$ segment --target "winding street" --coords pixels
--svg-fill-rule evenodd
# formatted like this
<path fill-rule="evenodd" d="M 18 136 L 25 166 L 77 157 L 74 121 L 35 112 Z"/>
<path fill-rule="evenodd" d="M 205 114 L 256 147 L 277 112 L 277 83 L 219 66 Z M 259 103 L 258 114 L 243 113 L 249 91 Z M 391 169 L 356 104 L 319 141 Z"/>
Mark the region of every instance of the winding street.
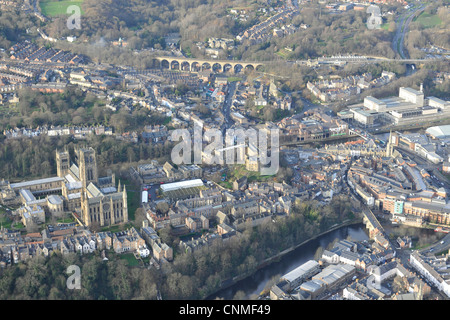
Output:
<path fill-rule="evenodd" d="M 392 42 L 392 47 L 395 52 L 403 59 L 407 59 L 407 52 L 405 55 L 404 45 L 404 41 L 405 35 L 409 28 L 410 23 L 414 18 L 422 13 L 426 9 L 426 5 L 422 4 L 418 7 L 413 7 L 404 12 L 399 18 L 396 22 L 397 24 L 397 29 Z"/>

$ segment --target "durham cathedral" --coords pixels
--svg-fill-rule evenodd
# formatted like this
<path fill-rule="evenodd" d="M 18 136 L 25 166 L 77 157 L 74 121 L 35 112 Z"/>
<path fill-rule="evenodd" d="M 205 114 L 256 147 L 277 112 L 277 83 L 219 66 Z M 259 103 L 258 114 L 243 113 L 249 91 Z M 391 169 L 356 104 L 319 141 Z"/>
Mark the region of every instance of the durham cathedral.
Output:
<path fill-rule="evenodd" d="M 71 161 L 68 150 L 56 151 L 57 176 L 48 178 L 16 183 L 10 183 L 6 181 L 0 181 L 0 199 L 4 204 L 21 205 L 19 209 L 24 221 L 28 218 L 30 223 L 43 223 L 42 218 L 43 214 L 59 217 L 69 211 L 85 226 L 97 226 L 101 227 L 128 222 L 127 196 L 126 187 L 122 188 L 120 181 L 116 188 L 114 174 L 99 178 L 98 173 L 95 150 L 91 148 L 76 147 L 74 151 L 75 155 L 75 161 Z M 44 213 L 39 216 L 39 212 Z"/>

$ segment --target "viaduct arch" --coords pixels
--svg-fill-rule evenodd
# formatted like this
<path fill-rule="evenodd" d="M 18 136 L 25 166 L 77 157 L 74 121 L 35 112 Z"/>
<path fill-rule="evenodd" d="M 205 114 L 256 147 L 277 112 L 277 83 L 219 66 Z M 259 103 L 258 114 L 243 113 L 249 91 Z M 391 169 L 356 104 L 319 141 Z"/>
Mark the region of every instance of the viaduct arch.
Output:
<path fill-rule="evenodd" d="M 198 72 L 206 70 L 210 70 L 216 72 L 227 72 L 238 73 L 243 71 L 247 69 L 252 69 L 256 70 L 262 68 L 265 64 L 258 62 L 235 61 L 229 60 L 214 60 L 198 59 L 179 57 L 155 57 L 154 60 L 156 60 L 160 67 L 164 69 L 177 70 L 183 71 Z"/>

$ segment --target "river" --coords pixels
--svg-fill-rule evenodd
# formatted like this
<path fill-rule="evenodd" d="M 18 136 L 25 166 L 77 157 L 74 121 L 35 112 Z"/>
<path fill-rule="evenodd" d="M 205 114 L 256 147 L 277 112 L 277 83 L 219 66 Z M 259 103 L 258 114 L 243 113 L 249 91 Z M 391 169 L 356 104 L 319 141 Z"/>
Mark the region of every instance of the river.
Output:
<path fill-rule="evenodd" d="M 293 270 L 302 264 L 314 258 L 317 249 L 320 247 L 326 248 L 329 243 L 333 242 L 336 238 L 340 240 L 345 239 L 350 236 L 352 240 L 361 241 L 369 239 L 363 224 L 342 227 L 321 236 L 308 242 L 283 256 L 278 262 L 274 262 L 258 270 L 251 276 L 242 280 L 227 288 L 223 289 L 209 297 L 208 299 L 212 299 L 219 298 L 227 300 L 231 300 L 239 290 L 245 293 L 245 299 L 249 299 L 259 295 L 268 283 L 268 282 L 285 274 Z"/>

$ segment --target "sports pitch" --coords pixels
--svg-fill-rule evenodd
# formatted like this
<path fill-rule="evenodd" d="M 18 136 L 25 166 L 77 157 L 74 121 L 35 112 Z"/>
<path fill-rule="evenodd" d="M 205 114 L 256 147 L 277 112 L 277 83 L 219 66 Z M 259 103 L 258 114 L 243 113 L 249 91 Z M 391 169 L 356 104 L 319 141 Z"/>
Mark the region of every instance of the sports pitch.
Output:
<path fill-rule="evenodd" d="M 81 8 L 81 4 L 82 4 L 84 0 L 71 0 L 65 1 L 45 0 L 41 0 L 40 5 L 42 13 L 44 16 L 48 16 L 67 15 L 67 8 L 72 5 L 76 5 L 80 7 L 81 13 L 82 14 L 84 13 L 83 12 Z M 71 14 L 71 12 L 68 13 Z"/>

